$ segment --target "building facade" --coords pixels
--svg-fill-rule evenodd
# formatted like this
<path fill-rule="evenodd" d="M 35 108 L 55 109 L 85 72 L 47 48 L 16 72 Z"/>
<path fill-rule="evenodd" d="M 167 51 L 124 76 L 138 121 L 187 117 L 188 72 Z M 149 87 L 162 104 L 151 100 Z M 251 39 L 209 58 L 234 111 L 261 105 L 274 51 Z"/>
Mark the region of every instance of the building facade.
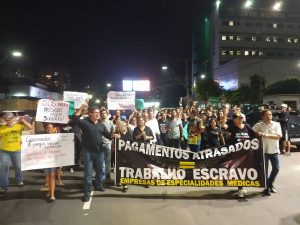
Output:
<path fill-rule="evenodd" d="M 193 72 L 198 67 L 202 67 L 203 72 L 203 61 L 209 60 L 208 67 L 205 71 L 209 71 L 215 80 L 225 89 L 229 89 L 233 90 L 242 85 L 249 84 L 249 77 L 256 74 L 265 77 L 268 85 L 277 81 L 289 78 L 300 78 L 300 2 L 292 0 L 279 1 L 276 9 L 273 1 L 269 0 L 254 1 L 235 0 L 220 2 L 211 9 L 211 12 L 207 18 L 202 18 L 202 21 L 208 20 L 210 28 L 210 41 L 201 40 L 211 47 L 209 52 L 205 48 L 199 49 L 210 54 L 208 59 L 203 56 L 200 60 L 193 57 Z M 202 33 L 207 33 L 206 24 L 202 28 Z M 246 2 L 250 3 L 246 8 Z M 196 52 L 194 48 L 192 52 Z"/>
<path fill-rule="evenodd" d="M 55 66 L 49 66 L 41 69 L 38 76 L 38 83 L 47 86 L 48 89 L 52 91 L 56 91 L 62 93 L 63 91 L 70 90 L 71 88 L 71 80 L 70 71 L 63 67 Z"/>

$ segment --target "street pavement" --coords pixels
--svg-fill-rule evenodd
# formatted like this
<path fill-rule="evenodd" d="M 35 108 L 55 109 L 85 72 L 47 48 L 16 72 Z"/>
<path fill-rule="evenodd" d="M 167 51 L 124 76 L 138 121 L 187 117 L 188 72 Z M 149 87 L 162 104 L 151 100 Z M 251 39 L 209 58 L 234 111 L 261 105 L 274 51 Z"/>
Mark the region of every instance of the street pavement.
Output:
<path fill-rule="evenodd" d="M 0 225 L 94 225 L 113 225 L 117 224 L 124 225 L 131 224 L 148 225 L 164 225 L 168 224 L 177 225 L 211 224 L 216 225 L 293 225 L 300 224 L 300 152 L 293 152 L 290 157 L 280 156 L 281 169 L 275 184 L 278 192 L 269 197 L 263 197 L 261 193 L 262 189 L 249 188 L 245 198 L 240 200 L 235 194 L 236 188 L 153 187 L 147 188 L 136 186 L 129 186 L 128 193 L 123 193 L 118 187 L 112 187 L 103 192 L 94 191 L 90 202 L 82 203 L 82 170 L 74 173 L 65 172 L 62 177 L 65 185 L 56 189 L 56 202 L 48 203 L 46 199 L 46 193 L 43 189 L 44 181 L 44 175 L 42 171 L 31 171 L 25 172 L 25 186 L 21 188 L 16 187 L 13 177 L 13 171 L 11 171 L 9 191 L 4 195 L 0 195 Z"/>

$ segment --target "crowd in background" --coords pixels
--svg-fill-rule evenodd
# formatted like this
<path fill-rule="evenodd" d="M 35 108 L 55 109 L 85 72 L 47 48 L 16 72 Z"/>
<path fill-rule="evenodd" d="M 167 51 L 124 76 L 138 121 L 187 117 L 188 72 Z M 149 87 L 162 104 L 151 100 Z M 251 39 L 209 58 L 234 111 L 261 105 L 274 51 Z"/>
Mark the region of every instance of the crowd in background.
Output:
<path fill-rule="evenodd" d="M 153 108 L 141 110 L 135 110 L 131 112 L 119 110 L 109 112 L 106 108 L 90 107 L 85 103 L 81 108 L 76 111 L 74 116 L 70 117 L 70 122 L 66 125 L 53 124 L 37 122 L 33 121 L 32 124 L 28 124 L 24 119 L 16 120 L 14 116 L 10 113 L 5 113 L 2 118 L 2 124 L 0 128 L 1 145 L 0 156 L 1 163 L 0 174 L 0 190 L 2 194 L 7 190 L 8 182 L 8 168 L 9 170 L 8 157 L 12 161 L 16 171 L 16 180 L 19 186 L 23 186 L 23 180 L 20 169 L 20 156 L 16 159 L 15 155 L 20 153 L 20 143 L 15 145 L 13 149 L 8 145 L 3 144 L 5 130 L 10 129 L 15 126 L 8 123 L 21 124 L 16 131 L 18 135 L 14 137 L 16 142 L 20 142 L 21 131 L 25 127 L 30 130 L 32 134 L 70 132 L 75 134 L 75 165 L 68 168 L 72 173 L 75 168 L 84 167 L 84 201 L 89 201 L 92 185 L 92 170 L 96 170 L 96 181 L 95 188 L 100 191 L 105 191 L 105 185 L 112 183 L 111 174 L 114 170 L 114 147 L 113 138 L 121 138 L 127 140 L 141 142 L 147 142 L 197 152 L 209 148 L 217 147 L 235 142 L 241 141 L 245 138 L 250 138 L 255 135 L 251 128 L 246 123 L 246 118 L 238 105 L 232 107 L 228 104 L 224 104 L 219 110 L 211 106 L 206 108 L 199 108 L 194 104 L 185 108 L 181 107 L 170 109 L 165 109 L 157 110 Z M 281 153 L 290 156 L 290 145 L 287 136 L 287 130 L 288 116 L 287 105 L 283 104 L 281 113 L 279 119 L 283 135 Z M 55 200 L 54 192 L 55 184 L 55 173 L 59 177 L 58 182 L 62 185 L 60 178 L 60 170 L 53 168 L 45 169 L 46 177 L 46 184 L 49 188 L 49 195 L 51 201 Z M 234 138 L 233 135 L 241 131 L 247 132 L 247 137 Z M 128 186 L 123 185 L 121 190 L 126 191 Z"/>

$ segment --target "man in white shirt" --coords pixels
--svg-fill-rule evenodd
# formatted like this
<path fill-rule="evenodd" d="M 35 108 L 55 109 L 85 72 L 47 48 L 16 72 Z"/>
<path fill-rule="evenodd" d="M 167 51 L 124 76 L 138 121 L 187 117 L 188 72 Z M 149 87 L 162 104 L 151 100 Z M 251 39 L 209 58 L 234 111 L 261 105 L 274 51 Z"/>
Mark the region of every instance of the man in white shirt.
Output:
<path fill-rule="evenodd" d="M 265 195 L 269 196 L 272 194 L 269 192 L 275 193 L 277 192 L 273 185 L 273 183 L 279 171 L 279 155 L 280 151 L 279 144 L 279 140 L 282 136 L 281 125 L 277 122 L 272 121 L 272 112 L 267 109 L 262 111 L 261 115 L 263 121 L 258 123 L 254 125 L 253 130 L 259 134 L 262 138 L 263 149 L 265 157 L 265 168 L 267 180 L 267 186 L 263 193 Z M 268 164 L 270 160 L 272 166 L 272 170 L 269 177 L 268 174 Z"/>
<path fill-rule="evenodd" d="M 149 111 L 148 114 L 148 121 L 144 124 L 150 128 L 154 136 L 154 139 L 150 142 L 152 143 L 156 143 L 157 141 L 159 145 L 160 144 L 160 140 L 158 140 L 160 133 L 159 125 L 158 124 L 158 120 L 154 117 L 154 113 L 153 111 Z"/>

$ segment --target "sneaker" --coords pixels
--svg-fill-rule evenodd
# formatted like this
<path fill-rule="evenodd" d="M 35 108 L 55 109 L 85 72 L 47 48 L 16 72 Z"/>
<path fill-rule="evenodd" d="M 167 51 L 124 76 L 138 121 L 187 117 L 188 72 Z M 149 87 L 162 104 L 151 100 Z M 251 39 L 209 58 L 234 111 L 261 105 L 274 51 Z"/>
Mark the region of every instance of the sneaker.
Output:
<path fill-rule="evenodd" d="M 70 173 L 74 173 L 74 169 L 72 168 L 70 168 Z"/>
<path fill-rule="evenodd" d="M 87 202 L 90 201 L 90 195 L 85 195 L 83 198 L 83 202 Z"/>
<path fill-rule="evenodd" d="M 244 196 L 244 191 L 245 190 L 241 189 L 240 190 L 239 189 L 237 194 L 239 198 L 243 198 Z"/>
<path fill-rule="evenodd" d="M 277 191 L 274 187 L 270 187 L 272 188 L 269 188 L 269 191 L 272 193 L 277 193 Z"/>
<path fill-rule="evenodd" d="M 269 189 L 265 189 L 262 193 L 264 196 L 271 196 L 270 190 Z"/>
<path fill-rule="evenodd" d="M 3 188 L 0 188 L 0 194 L 5 194 L 7 190 Z"/>
<path fill-rule="evenodd" d="M 99 191 L 104 192 L 105 191 L 105 187 L 101 184 L 101 185 L 95 187 L 96 190 Z"/>
<path fill-rule="evenodd" d="M 247 194 L 247 190 L 243 189 L 241 189 L 243 193 L 243 194 Z"/>
<path fill-rule="evenodd" d="M 53 196 L 51 196 L 49 200 L 49 202 L 54 202 L 55 201 L 55 197 Z"/>
<path fill-rule="evenodd" d="M 23 188 L 24 184 L 23 182 L 19 182 L 17 186 L 21 188 L 22 186 Z"/>

